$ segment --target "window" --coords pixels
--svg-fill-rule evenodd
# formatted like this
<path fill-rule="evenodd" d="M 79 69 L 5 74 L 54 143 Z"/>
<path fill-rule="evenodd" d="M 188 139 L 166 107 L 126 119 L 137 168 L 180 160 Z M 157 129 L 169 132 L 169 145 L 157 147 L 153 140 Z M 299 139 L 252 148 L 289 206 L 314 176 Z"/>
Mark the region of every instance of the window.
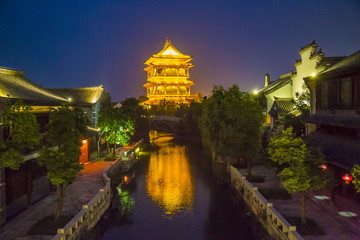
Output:
<path fill-rule="evenodd" d="M 322 82 L 317 82 L 317 109 L 354 109 L 360 107 L 360 97 L 358 96 L 360 92 L 360 79 L 355 77 L 346 77 L 339 79 L 330 79 L 330 81 Z"/>
<path fill-rule="evenodd" d="M 347 109 L 352 107 L 352 82 L 351 78 L 347 77 L 349 78 L 344 78 L 340 80 L 339 98 L 340 102 L 340 107 L 343 108 Z"/>
<path fill-rule="evenodd" d="M 339 104 L 338 97 L 339 82 L 338 80 L 334 80 L 329 82 L 329 88 L 328 90 L 329 96 L 328 100 L 329 104 L 329 108 L 333 109 L 337 108 Z"/>
<path fill-rule="evenodd" d="M 328 82 L 321 82 L 317 84 L 318 91 L 317 98 L 317 108 L 322 109 L 327 109 L 328 107 Z"/>

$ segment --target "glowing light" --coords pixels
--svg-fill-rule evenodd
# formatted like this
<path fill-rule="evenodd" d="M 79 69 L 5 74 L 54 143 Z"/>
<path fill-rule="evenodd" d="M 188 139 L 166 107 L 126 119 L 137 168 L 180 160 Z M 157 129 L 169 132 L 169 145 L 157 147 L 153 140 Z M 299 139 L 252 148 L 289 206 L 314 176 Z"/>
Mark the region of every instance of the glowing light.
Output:
<path fill-rule="evenodd" d="M 311 76 L 314 77 L 316 76 L 316 73 L 312 73 Z"/>
<path fill-rule="evenodd" d="M 140 147 L 136 148 L 135 153 L 136 151 L 136 153 L 140 151 L 140 148 L 138 148 Z"/>
<path fill-rule="evenodd" d="M 327 166 L 323 164 L 323 165 L 320 166 L 320 168 L 322 168 L 324 170 L 328 169 L 327 168 Z"/>
<path fill-rule="evenodd" d="M 71 99 L 69 96 L 68 101 L 72 101 L 72 97 Z"/>
<path fill-rule="evenodd" d="M 256 95 L 258 92 L 258 90 L 254 90 L 253 93 Z"/>
<path fill-rule="evenodd" d="M 357 216 L 357 214 L 352 212 L 346 211 L 342 211 L 337 213 L 341 216 L 348 217 L 353 217 Z"/>
<path fill-rule="evenodd" d="M 341 178 L 347 183 L 345 184 L 349 184 L 350 181 L 352 181 L 352 177 L 348 174 L 345 175 Z"/>
<path fill-rule="evenodd" d="M 128 176 L 124 176 L 124 181 L 125 183 L 129 183 L 129 177 Z"/>
<path fill-rule="evenodd" d="M 169 48 L 163 52 L 162 55 L 180 55 L 172 49 L 173 48 Z"/>
<path fill-rule="evenodd" d="M 161 148 L 158 154 L 151 155 L 148 171 L 146 177 L 146 186 L 148 194 L 155 203 L 164 210 L 164 213 L 169 217 L 179 212 L 191 212 L 194 192 L 194 185 L 189 162 L 186 156 L 186 151 L 184 146 L 172 146 L 171 148 L 167 147 Z M 151 139 L 155 141 L 157 145 L 164 146 L 168 146 L 171 137 L 164 134 L 160 134 L 152 131 L 150 134 Z"/>
<path fill-rule="evenodd" d="M 320 200 L 325 200 L 330 198 L 327 196 L 314 196 L 314 198 Z"/>
<path fill-rule="evenodd" d="M 190 100 L 198 101 L 197 95 L 190 95 L 190 86 L 194 84 L 194 82 L 188 80 L 189 75 L 188 74 L 189 69 L 194 65 L 188 61 L 192 60 L 192 57 L 181 53 L 167 40 L 166 43 L 162 51 L 154 55 L 144 63 L 148 66 L 143 70 L 147 72 L 148 83 L 142 85 L 147 89 L 154 89 L 154 91 L 147 91 L 148 100 L 140 104 L 143 105 L 158 105 L 163 99 L 168 100 L 177 104 L 190 104 Z M 179 90 L 175 90 L 181 86 L 179 85 L 185 85 L 188 89 L 183 93 Z M 156 74 L 153 74 L 154 66 L 158 67 Z M 183 95 L 180 97 L 174 97 L 174 95 Z M 183 71 L 183 72 L 179 71 L 180 67 Z M 174 67 L 175 64 L 178 67 Z M 184 72 L 187 72 L 186 76 Z"/>
<path fill-rule="evenodd" d="M 83 144 L 87 144 L 85 143 L 88 141 L 84 140 L 82 142 Z"/>

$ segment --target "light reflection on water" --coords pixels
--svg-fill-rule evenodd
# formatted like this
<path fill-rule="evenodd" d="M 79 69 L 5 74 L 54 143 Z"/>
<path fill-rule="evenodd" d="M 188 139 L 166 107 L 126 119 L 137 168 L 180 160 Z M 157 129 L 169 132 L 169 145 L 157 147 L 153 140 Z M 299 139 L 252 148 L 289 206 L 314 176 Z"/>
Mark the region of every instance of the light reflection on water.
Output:
<path fill-rule="evenodd" d="M 156 131 L 151 131 L 150 134 L 151 141 L 162 148 L 156 153 L 151 155 L 148 170 L 146 176 L 146 183 L 147 193 L 151 198 L 164 212 L 165 217 L 169 218 L 177 213 L 182 213 L 188 215 L 192 213 L 192 207 L 194 191 L 194 185 L 191 167 L 188 156 L 186 152 L 185 146 L 180 146 L 174 145 L 171 141 L 173 137 L 171 134 L 167 135 L 162 133 L 159 137 Z"/>

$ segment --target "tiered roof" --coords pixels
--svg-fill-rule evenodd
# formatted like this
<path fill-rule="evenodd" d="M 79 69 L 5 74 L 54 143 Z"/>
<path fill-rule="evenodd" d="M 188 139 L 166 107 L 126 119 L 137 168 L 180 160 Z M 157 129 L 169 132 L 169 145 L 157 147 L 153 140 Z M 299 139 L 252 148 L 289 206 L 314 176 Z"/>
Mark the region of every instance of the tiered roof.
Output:
<path fill-rule="evenodd" d="M 194 64 L 186 63 L 194 58 L 193 57 L 188 55 L 183 54 L 175 48 L 169 40 L 166 40 L 166 42 L 163 49 L 158 53 L 151 56 L 144 64 L 148 65 L 152 65 L 154 64 L 159 65 L 163 64 L 165 65 L 169 65 L 169 63 L 176 64 L 185 63 L 191 66 Z"/>
<path fill-rule="evenodd" d="M 24 72 L 11 69 L 3 67 L 0 67 L 0 98 L 11 99 L 21 99 L 25 101 L 37 102 L 39 104 L 59 104 L 63 102 L 67 102 L 69 101 L 65 98 L 53 93 L 53 92 L 42 87 L 30 81 L 24 76 Z"/>

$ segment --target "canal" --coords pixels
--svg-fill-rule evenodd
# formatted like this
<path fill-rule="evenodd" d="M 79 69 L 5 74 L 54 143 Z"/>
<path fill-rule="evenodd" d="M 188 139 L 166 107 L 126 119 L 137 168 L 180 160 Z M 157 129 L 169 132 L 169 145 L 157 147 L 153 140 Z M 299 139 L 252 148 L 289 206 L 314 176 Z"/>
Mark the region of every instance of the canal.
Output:
<path fill-rule="evenodd" d="M 228 186 L 217 181 L 214 176 L 210 163 L 204 155 L 200 147 L 193 147 L 175 143 L 171 134 L 152 131 L 150 135 L 152 143 L 159 148 L 151 153 L 142 153 L 140 159 L 132 171 L 125 176 L 120 176 L 118 180 L 123 182 L 122 187 L 123 192 L 127 190 L 136 203 L 132 213 L 124 217 L 120 214 L 120 210 L 114 206 L 100 222 L 101 230 L 99 239 L 109 240 L 118 239 L 204 239 L 262 239 L 263 230 L 255 220 L 242 201 L 237 200 Z"/>

